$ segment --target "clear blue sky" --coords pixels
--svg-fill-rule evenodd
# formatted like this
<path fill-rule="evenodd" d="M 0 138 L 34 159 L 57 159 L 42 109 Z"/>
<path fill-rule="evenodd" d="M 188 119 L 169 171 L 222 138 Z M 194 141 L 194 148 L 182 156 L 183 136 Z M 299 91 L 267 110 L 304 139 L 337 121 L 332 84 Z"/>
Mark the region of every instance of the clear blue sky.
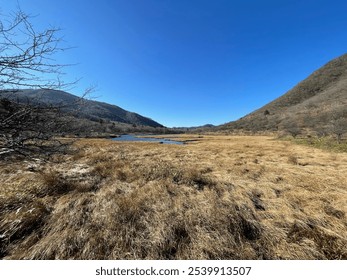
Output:
<path fill-rule="evenodd" d="M 96 0 L 18 0 L 21 7 L 24 11 L 38 16 L 33 20 L 38 29 L 50 25 L 59 26 L 68 45 L 78 47 L 58 55 L 63 63 L 80 63 L 78 65 L 65 70 L 70 78 L 83 77 L 82 81 L 71 93 L 78 94 L 89 85 L 97 83 L 98 89 L 95 95 L 99 101 L 104 101 L 147 116 L 169 127 L 202 125 L 207 123 L 220 124 L 237 119 L 281 95 L 328 61 L 347 52 L 347 1 L 297 0 L 236 0 Z M 0 0 L 0 7 L 3 14 L 15 9 L 17 0 Z"/>

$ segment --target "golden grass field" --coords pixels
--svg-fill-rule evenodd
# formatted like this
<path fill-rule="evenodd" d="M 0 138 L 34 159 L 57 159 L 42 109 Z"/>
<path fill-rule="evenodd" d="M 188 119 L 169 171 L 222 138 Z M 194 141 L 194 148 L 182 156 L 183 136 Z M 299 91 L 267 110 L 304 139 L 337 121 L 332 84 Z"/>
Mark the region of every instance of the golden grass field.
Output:
<path fill-rule="evenodd" d="M 248 136 L 178 135 L 170 138 L 193 140 L 184 145 L 162 145 L 157 143 L 117 142 L 100 139 L 84 139 L 75 141 L 75 154 L 57 156 L 48 162 L 40 161 L 2 163 L 0 167 L 1 182 L 0 199 L 0 257 L 4 259 L 347 259 L 347 153 L 336 153 L 296 144 L 266 136 Z"/>

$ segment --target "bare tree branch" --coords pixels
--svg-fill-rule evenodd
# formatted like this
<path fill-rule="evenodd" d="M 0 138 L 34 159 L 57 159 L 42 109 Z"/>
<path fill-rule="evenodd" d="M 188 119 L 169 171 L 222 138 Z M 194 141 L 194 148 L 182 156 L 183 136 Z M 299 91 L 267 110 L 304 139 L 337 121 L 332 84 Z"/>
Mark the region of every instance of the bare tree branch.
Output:
<path fill-rule="evenodd" d="M 59 36 L 60 28 L 50 27 L 41 31 L 36 30 L 31 21 L 33 17 L 23 12 L 20 8 L 14 13 L 0 18 L 0 91 L 10 94 L 24 88 L 37 89 L 64 89 L 74 86 L 78 81 L 67 82 L 62 79 L 64 75 L 63 69 L 72 64 L 60 64 L 55 59 L 55 55 L 67 49 L 60 47 L 63 38 Z M 77 104 L 72 104 L 52 107 L 42 106 L 35 104 L 18 104 L 6 98 L 0 100 L 0 156 L 13 153 L 25 156 L 34 153 L 48 153 L 66 147 L 63 143 L 54 138 L 54 135 L 64 130 L 68 124 L 65 117 L 61 113 L 63 106 L 78 106 L 83 103 L 84 97 L 92 92 L 91 88 L 86 91 Z"/>
<path fill-rule="evenodd" d="M 40 88 L 61 89 L 76 83 L 76 81 L 70 82 L 65 82 L 60 79 L 64 75 L 63 68 L 70 65 L 57 63 L 54 58 L 55 54 L 62 51 L 67 50 L 58 46 L 62 43 L 62 38 L 58 36 L 61 29 L 52 27 L 42 31 L 36 31 L 31 22 L 31 17 L 20 10 L 15 14 L 10 16 L 10 19 L 4 20 L 0 20 L 0 89 L 31 87 Z"/>

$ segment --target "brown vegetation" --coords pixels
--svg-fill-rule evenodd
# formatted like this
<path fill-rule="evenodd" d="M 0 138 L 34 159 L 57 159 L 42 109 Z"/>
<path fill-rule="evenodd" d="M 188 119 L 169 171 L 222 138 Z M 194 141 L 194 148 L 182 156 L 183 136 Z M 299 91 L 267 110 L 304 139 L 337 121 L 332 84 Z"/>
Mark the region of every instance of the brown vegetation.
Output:
<path fill-rule="evenodd" d="M 347 154 L 330 152 L 262 136 L 199 136 L 179 135 L 183 140 L 194 140 L 185 145 L 163 145 L 156 143 L 129 143 L 106 140 L 81 140 L 75 143 L 78 153 L 57 157 L 50 162 L 13 162 L 0 165 L 1 182 L 0 203 L 0 254 L 2 259 L 347 259 L 347 220 L 346 216 Z"/>
<path fill-rule="evenodd" d="M 333 136 L 339 141 L 347 138 L 347 53 L 337 58 L 333 59 L 283 95 L 262 107 L 236 121 L 225 124 L 213 129 L 216 131 L 237 132 L 248 132 L 259 133 L 264 131 L 285 133 L 294 137 L 301 135 L 305 135 L 324 136 L 329 135 Z"/>

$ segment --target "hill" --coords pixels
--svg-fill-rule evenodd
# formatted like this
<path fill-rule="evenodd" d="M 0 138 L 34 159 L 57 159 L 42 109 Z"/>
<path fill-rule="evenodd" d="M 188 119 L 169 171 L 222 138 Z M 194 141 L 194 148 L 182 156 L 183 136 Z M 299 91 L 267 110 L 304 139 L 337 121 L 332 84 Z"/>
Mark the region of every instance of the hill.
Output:
<path fill-rule="evenodd" d="M 101 121 L 103 120 L 117 122 L 125 124 L 138 125 L 152 127 L 162 127 L 164 126 L 156 122 L 151 119 L 132 112 L 127 111 L 117 106 L 102 102 L 84 99 L 63 91 L 53 90 L 46 90 L 42 89 L 36 90 L 32 90 L 27 89 L 14 92 L 4 91 L 0 92 L 0 98 L 6 98 L 18 103 L 45 106 L 61 107 L 64 112 L 72 113 L 75 117 L 88 119 L 94 121 Z M 80 105 L 76 111 L 76 107 L 79 103 Z"/>
<path fill-rule="evenodd" d="M 187 132 L 202 132 L 208 129 L 213 129 L 215 126 L 211 124 L 207 124 L 199 126 L 183 127 L 173 127 L 173 129 L 180 131 L 182 132 L 180 133 Z"/>
<path fill-rule="evenodd" d="M 257 110 L 236 121 L 228 123 L 218 127 L 217 130 L 261 132 L 266 131 L 278 131 L 287 132 L 293 134 L 314 134 L 318 135 L 333 134 L 341 135 L 347 132 L 347 53 L 328 63 L 313 73 L 306 79 L 280 97 Z"/>

